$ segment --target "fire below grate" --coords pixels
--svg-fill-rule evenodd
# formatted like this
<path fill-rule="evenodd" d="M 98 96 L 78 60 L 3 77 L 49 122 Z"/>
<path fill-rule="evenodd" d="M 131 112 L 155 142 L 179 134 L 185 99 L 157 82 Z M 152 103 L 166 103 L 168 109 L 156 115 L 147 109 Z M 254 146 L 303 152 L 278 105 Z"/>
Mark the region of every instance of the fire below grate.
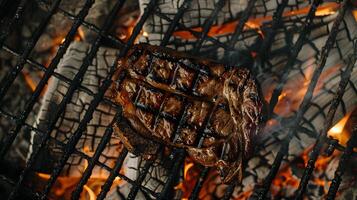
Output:
<path fill-rule="evenodd" d="M 138 4 L 129 2 L 140 7 L 140 14 L 135 22 L 128 26 L 127 38 L 113 34 L 113 24 L 128 13 L 135 13 L 126 1 L 82 0 L 76 7 L 64 0 L 38 1 L 5 1 L 0 1 L 1 28 L 0 43 L 1 52 L 14 57 L 16 62 L 2 77 L 0 88 L 0 119 L 9 123 L 9 129 L 1 129 L 0 167 L 0 192 L 5 194 L 7 199 L 68 199 L 102 199 L 106 198 L 129 199 L 284 199 L 322 198 L 335 199 L 336 195 L 342 196 L 346 188 L 338 189 L 345 179 L 344 173 L 351 173 L 347 163 L 351 163 L 356 154 L 353 150 L 357 141 L 356 111 L 352 112 L 356 104 L 357 86 L 356 73 L 357 45 L 356 41 L 357 27 L 356 11 L 350 1 L 334 2 L 324 2 L 320 0 L 291 2 L 284 0 L 278 2 L 251 0 L 230 1 L 220 0 L 209 2 L 201 0 L 193 1 L 139 0 Z M 118 59 L 123 58 L 137 41 L 188 52 L 194 55 L 213 58 L 225 63 L 248 66 L 256 75 L 268 103 L 267 124 L 255 155 L 247 162 L 242 183 L 235 181 L 228 185 L 219 183 L 217 173 L 212 169 L 191 162 L 183 149 L 172 149 L 169 153 L 163 145 L 158 153 L 160 160 L 143 160 L 127 151 L 113 134 L 112 125 L 121 114 L 121 107 L 113 102 L 107 90 L 111 86 Z M 47 64 L 37 61 L 34 53 L 53 20 L 60 16 L 71 22 Z M 18 80 L 29 69 L 41 72 L 41 76 L 23 105 L 17 113 L 12 111 L 9 102 Z M 14 46 L 12 33 L 24 26 L 29 11 L 34 5 L 45 10 L 25 44 L 19 48 Z M 31 137 L 28 157 L 22 161 L 26 164 L 9 167 L 12 153 L 26 134 Z M 335 169 L 329 169 L 332 173 L 318 190 L 310 183 L 316 181 L 315 170 L 321 170 L 318 164 L 321 157 L 331 162 L 335 159 Z M 345 128 L 348 132 L 343 145 L 341 137 L 333 139 L 333 127 L 343 116 L 349 116 Z M 68 196 L 58 195 L 55 190 L 61 183 L 70 185 Z M 100 183 L 97 191 L 90 187 L 91 182 Z M 300 157 L 305 157 L 299 169 L 295 168 Z M 296 172 L 300 178 L 285 176 Z M 189 176 L 189 168 L 195 175 Z M 0 64 L 5 66 L 6 62 L 1 60 Z M 43 183 L 36 183 L 40 178 Z M 352 179 L 348 184 L 355 184 Z"/>

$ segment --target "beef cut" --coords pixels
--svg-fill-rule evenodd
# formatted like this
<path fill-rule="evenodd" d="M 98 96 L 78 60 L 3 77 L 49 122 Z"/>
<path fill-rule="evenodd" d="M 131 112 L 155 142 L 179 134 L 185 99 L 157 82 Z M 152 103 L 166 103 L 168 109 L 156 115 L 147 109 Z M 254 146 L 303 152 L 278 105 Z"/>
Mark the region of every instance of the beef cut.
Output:
<path fill-rule="evenodd" d="M 251 73 L 246 68 L 235 66 L 228 66 L 216 63 L 210 60 L 198 58 L 161 47 L 144 44 L 140 44 L 133 47 L 125 57 L 119 60 L 118 67 L 114 80 L 112 91 L 114 100 L 122 106 L 122 115 L 117 119 L 114 129 L 115 134 L 122 142 L 129 151 L 148 159 L 154 158 L 160 143 L 170 147 L 184 148 L 195 161 L 205 166 L 216 166 L 222 178 L 222 182 L 227 183 L 236 178 L 241 179 L 243 164 L 249 157 L 252 151 L 254 138 L 258 133 L 262 118 L 262 101 L 258 86 Z"/>

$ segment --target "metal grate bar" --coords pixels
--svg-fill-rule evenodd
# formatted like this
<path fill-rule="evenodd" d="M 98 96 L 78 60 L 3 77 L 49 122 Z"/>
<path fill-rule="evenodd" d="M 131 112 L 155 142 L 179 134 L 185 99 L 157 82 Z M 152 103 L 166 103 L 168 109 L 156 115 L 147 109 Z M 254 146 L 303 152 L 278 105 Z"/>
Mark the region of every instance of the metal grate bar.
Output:
<path fill-rule="evenodd" d="M 20 192 L 21 196 L 21 197 L 25 198 L 36 199 L 39 197 L 39 194 L 31 190 L 31 188 L 27 187 L 22 187 L 22 191 Z M 3 175 L 0 175 L 0 184 L 4 185 L 5 184 L 11 187 L 12 186 L 16 184 L 12 181 L 12 180 L 7 177 Z M 4 194 L 3 191 L 4 190 L 0 190 L 2 191 L 2 195 Z M 1 164 L 3 164 L 2 162 Z"/>
<path fill-rule="evenodd" d="M 156 5 L 156 1 L 154 0 L 149 3 L 149 5 L 145 9 L 144 13 L 135 27 L 132 34 L 129 39 L 126 45 L 117 57 L 115 62 L 113 66 L 111 66 L 110 71 L 99 89 L 99 91 L 91 102 L 87 111 L 83 119 L 80 123 L 79 126 L 69 141 L 65 148 L 69 150 L 62 157 L 59 163 L 59 168 L 57 168 L 54 171 L 53 175 L 58 177 L 61 171 L 72 152 L 75 150 L 75 147 L 88 123 L 91 119 L 96 107 L 97 107 L 104 96 L 104 94 L 111 84 L 112 83 L 111 79 L 115 72 L 117 67 L 117 62 L 120 57 L 125 56 L 127 52 L 134 42 L 136 38 L 140 33 L 141 28 L 151 12 L 152 12 Z M 122 159 L 118 159 L 114 169 L 110 173 L 110 178 L 106 180 L 106 181 L 98 197 L 98 199 L 105 197 L 110 188 L 113 183 L 114 178 L 118 176 L 122 163 L 126 156 L 128 150 L 124 150 L 119 157 L 125 154 Z M 113 120 L 110 124 L 114 124 L 117 117 L 120 117 L 121 112 L 117 112 Z M 105 132 L 113 132 L 111 126 L 109 126 Z M 80 193 L 83 188 L 79 189 L 77 185 L 76 191 L 77 189 Z M 86 177 L 82 176 L 81 181 Z M 95 160 L 91 161 L 94 165 Z M 59 170 L 56 173 L 55 171 L 57 169 Z M 114 176 L 113 180 L 110 179 Z M 116 167 L 120 167 L 117 170 Z M 86 173 L 91 173 L 90 171 Z M 98 152 L 99 154 L 102 152 Z"/>
<path fill-rule="evenodd" d="M 316 161 L 320 153 L 320 151 L 326 139 L 327 132 L 331 128 L 333 121 L 334 116 L 337 109 L 340 104 L 352 72 L 355 63 L 357 59 L 356 55 L 351 55 L 349 61 L 348 65 L 344 73 L 342 74 L 341 79 L 339 86 L 331 103 L 326 119 L 324 123 L 324 127 L 317 140 L 311 152 L 310 157 L 308 161 L 299 185 L 296 196 L 296 199 L 301 199 L 305 190 L 311 175 L 314 169 Z"/>
<path fill-rule="evenodd" d="M 160 195 L 160 199 L 163 199 L 168 196 L 169 193 L 173 187 L 173 183 L 174 184 L 176 180 L 177 172 L 181 166 L 186 154 L 186 152 L 180 150 L 174 158 L 173 160 L 177 160 L 173 167 L 172 166 L 171 172 Z M 195 36 L 200 39 L 197 40 L 195 44 L 194 53 L 198 53 L 204 41 L 211 37 L 207 37 L 207 34 L 211 27 L 215 18 L 218 16 L 218 12 L 224 7 L 225 1 L 220 0 L 216 5 L 216 7 L 213 12 L 209 15 L 211 16 L 205 20 L 203 30 L 199 37 Z M 204 135 L 203 132 L 208 124 L 210 120 L 211 119 L 207 119 L 202 126 L 202 129 L 198 135 L 197 139 L 196 140 L 198 144 L 200 146 L 199 142 Z M 186 110 L 188 107 L 186 106 L 180 120 L 179 126 L 176 128 L 176 132 L 179 130 L 182 125 L 183 119 L 185 115 Z M 198 194 L 201 188 L 199 181 L 198 181 L 195 186 L 196 190 L 195 191 L 196 194 L 193 195 L 193 197 L 198 197 Z M 214 107 L 209 115 L 211 116 L 214 110 Z M 210 169 L 205 167 L 206 168 L 202 171 L 207 171 Z M 198 75 L 195 77 L 197 82 L 198 79 Z M 205 174 L 200 174 L 203 175 Z"/>
<path fill-rule="evenodd" d="M 278 5 L 277 9 L 274 13 L 272 19 L 273 19 L 271 27 L 266 34 L 261 46 L 259 50 L 259 54 L 261 58 L 261 59 L 263 63 L 265 59 L 267 54 L 269 54 L 270 50 L 270 48 L 274 40 L 277 30 L 281 24 L 282 19 L 283 15 L 283 12 L 287 5 L 289 1 L 290 0 L 282 0 L 281 4 Z"/>
<path fill-rule="evenodd" d="M 283 14 L 283 12 L 289 0 L 282 0 L 282 3 L 278 5 L 278 9 L 274 12 L 273 16 L 273 20 L 272 24 L 271 31 L 266 34 L 266 35 L 259 51 L 259 55 L 262 61 L 262 63 L 265 59 L 265 55 L 270 52 L 269 51 L 271 45 L 273 41 L 274 37 L 276 33 L 276 30 L 279 26 L 280 25 Z M 227 189 L 223 198 L 225 200 L 229 200 L 232 195 L 234 191 L 234 187 L 236 186 L 236 182 L 232 182 Z M 244 23 L 246 22 L 241 22 L 238 24 Z M 253 2 L 251 0 L 249 3 Z"/>
<path fill-rule="evenodd" d="M 39 153 L 45 145 L 48 138 L 55 126 L 58 119 L 71 99 L 75 91 L 80 84 L 85 73 L 88 67 L 91 63 L 98 50 L 101 43 L 103 37 L 99 35 L 95 41 L 88 55 L 84 60 L 78 72 L 75 76 L 69 87 L 67 92 L 54 114 L 54 118 L 50 121 L 48 131 L 47 129 L 46 134 L 42 139 L 39 145 L 31 155 L 27 163 L 25 168 L 21 174 L 16 186 L 10 196 L 10 200 L 16 196 L 16 191 L 18 190 L 24 179 L 24 178 L 29 171 Z M 107 32 L 112 22 L 115 18 L 116 13 L 122 5 L 124 1 L 118 1 L 110 14 L 107 19 L 108 19 L 104 25 L 102 29 L 103 34 Z M 43 193 L 42 198 L 46 198 L 46 196 L 50 189 L 47 184 Z M 49 183 L 53 182 L 53 176 L 50 177 Z M 56 172 L 58 170 L 53 170 Z"/>
<path fill-rule="evenodd" d="M 111 129 L 106 129 L 106 130 L 99 143 L 93 156 L 88 161 L 88 165 L 85 170 L 80 180 L 75 189 L 72 193 L 71 199 L 79 199 L 81 193 L 83 189 L 83 187 L 87 182 L 91 175 L 94 168 L 96 164 L 96 161 L 98 161 L 101 154 L 105 148 L 107 144 L 110 140 L 112 135 L 113 130 Z M 112 124 L 108 125 L 111 127 Z"/>
<path fill-rule="evenodd" d="M 208 173 L 210 170 L 210 168 L 205 167 L 201 172 L 199 176 L 199 178 L 196 183 L 191 194 L 190 195 L 189 200 L 191 200 L 198 199 L 199 197 L 199 193 L 202 188 L 203 185 L 207 177 Z"/>
<path fill-rule="evenodd" d="M 235 49 L 231 48 L 225 44 L 219 41 L 215 38 L 211 37 L 212 36 L 207 35 L 206 39 L 219 47 L 221 47 L 226 50 L 233 50 Z M 187 27 L 183 24 L 178 22 L 177 25 L 180 30 L 184 30 L 190 32 L 195 38 L 199 38 L 201 36 L 201 32 L 195 31 Z M 161 18 L 171 23 L 174 21 L 166 15 L 162 13 L 158 12 L 155 12 L 155 16 L 156 15 Z"/>
<path fill-rule="evenodd" d="M 154 161 L 155 160 L 149 160 L 151 161 L 147 161 L 144 166 L 142 171 L 144 172 L 140 173 L 138 177 L 136 178 L 135 183 L 131 189 L 129 194 L 127 200 L 135 200 L 136 196 L 143 181 L 144 181 L 147 174 L 151 166 L 153 165 Z M 159 148 L 159 151 L 163 149 L 161 148 Z"/>
<path fill-rule="evenodd" d="M 305 22 L 303 26 L 303 30 L 302 30 L 289 55 L 288 61 L 287 62 L 283 68 L 284 72 L 279 79 L 280 81 L 276 87 L 274 89 L 271 97 L 269 103 L 269 115 L 271 115 L 274 111 L 275 106 L 278 102 L 279 97 L 285 85 L 288 80 L 290 71 L 293 67 L 297 57 L 300 51 L 306 40 L 307 35 L 309 35 L 311 26 L 315 17 L 315 13 L 317 9 L 317 7 L 321 4 L 322 0 L 314 0 L 312 4 L 308 14 L 307 14 Z"/>
<path fill-rule="evenodd" d="M 101 191 L 97 197 L 97 200 L 101 200 L 105 198 L 111 187 L 115 178 L 118 176 L 120 169 L 128 152 L 127 149 L 124 148 L 117 160 L 114 168 L 111 172 L 109 177 L 107 179 L 103 186 L 101 187 Z"/>
<path fill-rule="evenodd" d="M 10 131 L 9 135 L 5 138 L 4 142 L 4 146 L 2 148 L 0 152 L 0 161 L 4 157 L 6 153 L 12 145 L 20 130 L 34 106 L 43 89 L 46 85 L 64 54 L 72 41 L 73 40 L 78 28 L 88 13 L 89 9 L 90 9 L 94 2 L 93 0 L 87 0 L 83 8 L 78 15 L 78 17 L 71 28 L 67 35 L 66 34 L 65 40 L 60 46 L 54 58 L 53 58 L 41 80 L 36 87 L 35 91 L 33 93 L 27 103 L 24 110 L 21 113 L 19 118 L 16 122 L 16 127 Z"/>
<path fill-rule="evenodd" d="M 353 125 L 352 135 L 350 139 L 348 140 L 347 145 L 341 157 L 333 179 L 330 186 L 327 196 L 326 200 L 331 200 L 335 199 L 338 189 L 342 180 L 342 177 L 345 171 L 353 152 L 353 148 L 356 146 L 357 142 L 357 128 L 356 121 L 352 121 Z M 350 116 L 355 120 L 356 120 L 357 116 Z"/>
<path fill-rule="evenodd" d="M 18 57 L 16 65 L 3 79 L 0 84 L 0 105 L 1 107 L 1 102 L 6 94 L 8 90 L 16 78 L 17 76 L 23 68 L 25 63 L 26 63 L 26 59 L 30 54 L 32 50 L 35 46 L 40 37 L 45 29 L 51 18 L 57 9 L 61 1 L 62 0 L 56 0 L 52 6 L 50 10 L 45 17 L 45 19 L 41 22 L 39 26 L 35 31 L 31 38 L 27 43 L 26 47 L 25 47 L 23 52 L 20 57 Z"/>
<path fill-rule="evenodd" d="M 224 6 L 226 2 L 226 0 L 219 0 L 215 5 L 215 9 L 211 12 L 209 17 L 205 20 L 202 29 L 203 29 L 201 33 L 199 38 L 197 38 L 197 40 L 194 46 L 193 53 L 195 54 L 199 53 L 200 50 L 204 41 L 206 40 L 207 36 L 208 33 L 212 26 L 214 21 L 217 17 L 219 13 L 219 12 Z"/>
<path fill-rule="evenodd" d="M 76 145 L 81 137 L 84 130 L 85 130 L 88 123 L 92 118 L 92 115 L 100 102 L 106 91 L 106 88 L 104 91 L 101 87 L 96 95 L 90 104 L 87 111 L 84 116 L 82 121 L 79 123 L 78 127 L 69 140 L 65 147 L 65 151 L 58 163 L 52 172 L 49 180 L 44 190 L 43 189 L 43 194 L 42 198 L 45 198 L 48 193 L 63 169 L 68 159 L 74 150 Z M 110 26 L 112 22 L 115 18 L 117 13 L 123 6 L 125 1 L 118 1 L 115 5 L 108 18 L 103 28 L 102 34 L 104 34 L 108 31 Z M 100 34 L 97 38 L 95 43 L 97 47 L 92 47 L 91 51 L 88 56 L 88 66 L 91 61 L 94 57 L 100 45 L 101 41 L 103 37 Z M 110 86 L 111 81 L 107 77 L 103 81 L 103 85 L 109 84 Z M 114 74 L 113 65 L 109 74 L 110 79 L 113 74 Z M 116 63 L 113 64 L 116 66 Z"/>
<path fill-rule="evenodd" d="M 178 10 L 168 28 L 165 34 L 164 35 L 163 39 L 161 42 L 160 46 L 166 46 L 169 42 L 169 40 L 176 28 L 179 22 L 179 21 L 182 17 L 185 12 L 189 7 L 192 1 L 193 0 L 184 0 L 184 1 Z"/>
<path fill-rule="evenodd" d="M 27 63 L 40 70 L 44 72 L 48 71 L 47 70 L 47 68 L 36 61 L 33 60 L 29 58 L 26 61 Z M 70 84 L 72 80 L 56 72 L 53 72 L 53 76 L 68 84 Z M 94 96 L 95 94 L 88 88 L 86 86 L 80 85 L 78 89 L 79 90 L 84 92 L 90 95 L 90 96 Z M 107 103 L 115 108 L 119 108 L 120 106 L 115 103 L 110 99 L 106 97 L 104 99 L 105 104 L 106 103 Z M 3 49 L 8 52 L 16 56 L 17 55 L 19 55 L 19 53 L 8 47 L 9 46 L 4 45 Z"/>
<path fill-rule="evenodd" d="M 0 37 L 0 47 L 1 49 L 6 39 L 11 32 L 14 24 L 18 24 L 19 20 L 20 20 L 25 9 L 26 3 L 29 1 L 25 0 L 21 0 L 14 15 L 14 17 L 10 18 L 6 23 L 5 21 L 4 25 L 5 23 L 4 28 L 1 32 Z"/>
<path fill-rule="evenodd" d="M 237 184 L 236 180 L 235 182 L 234 182 L 230 184 L 229 185 L 226 190 L 224 196 L 223 195 L 222 200 L 229 200 L 231 197 L 234 191 L 235 187 Z"/>
<path fill-rule="evenodd" d="M 331 29 L 331 31 L 325 44 L 321 51 L 321 55 L 316 68 L 313 73 L 311 80 L 302 102 L 300 105 L 292 126 L 289 130 L 287 137 L 283 141 L 283 143 L 275 159 L 271 169 L 269 173 L 265 179 L 263 183 L 263 189 L 259 193 L 259 199 L 264 199 L 268 191 L 273 180 L 279 169 L 284 156 L 288 151 L 289 143 L 292 138 L 296 133 L 296 129 L 300 122 L 311 101 L 313 95 L 313 91 L 317 83 L 319 77 L 324 67 L 330 50 L 333 46 L 337 35 L 339 30 L 338 30 L 340 23 L 343 19 L 343 16 L 348 6 L 346 6 L 348 0 L 344 0 L 343 5 L 339 10 L 339 13 Z"/>
<path fill-rule="evenodd" d="M 181 149 L 177 149 L 173 154 L 173 160 L 175 160 L 175 162 L 173 166 L 170 174 L 159 196 L 158 200 L 163 200 L 167 199 L 166 197 L 170 195 L 168 194 L 172 191 L 174 183 L 178 180 L 176 180 L 177 176 L 177 173 L 182 166 L 183 163 L 185 158 L 185 150 Z"/>
<path fill-rule="evenodd" d="M 85 27 L 103 37 L 103 38 L 107 39 L 115 45 L 119 47 L 121 47 L 125 46 L 125 42 L 115 36 L 114 36 L 110 34 L 105 34 L 101 33 L 101 29 L 95 25 L 86 21 L 83 21 L 82 24 Z M 58 8 L 58 12 L 65 16 L 69 19 L 74 21 L 75 19 L 76 21 L 77 16 L 74 15 L 65 10 L 60 7 Z M 37 0 L 38 2 L 42 4 L 47 5 L 49 4 L 49 2 L 44 0 Z"/>
<path fill-rule="evenodd" d="M 297 57 L 308 36 L 310 33 L 311 28 L 310 28 L 313 23 L 313 20 L 315 16 L 315 13 L 319 5 L 321 4 L 322 0 L 314 0 L 304 22 L 303 29 L 300 34 L 297 40 L 292 48 L 290 52 L 289 57 L 287 62 L 283 68 L 284 69 L 284 73 L 282 75 L 279 79 L 280 80 L 276 87 L 273 90 L 271 98 L 269 102 L 269 115 L 273 115 L 272 114 L 276 105 L 278 101 L 278 97 L 279 97 L 288 79 L 290 72 L 293 67 Z"/>
<path fill-rule="evenodd" d="M 73 153 L 80 157 L 89 161 L 93 158 L 80 151 L 76 149 L 75 149 Z M 14 116 L 7 112 L 0 109 L 0 114 L 4 116 L 6 118 L 12 121 L 16 121 L 17 120 L 16 116 Z M 32 131 L 36 134 L 44 135 L 46 133 L 28 124 L 24 124 L 25 127 Z M 95 164 L 104 169 L 110 172 L 111 171 L 114 169 L 103 163 L 97 160 L 95 160 Z M 118 174 L 118 177 L 124 180 L 133 185 L 135 185 L 135 181 L 129 178 L 124 175 L 120 174 Z M 48 139 L 51 139 L 55 144 L 60 146 L 63 148 L 66 144 L 56 139 L 56 138 L 51 137 Z M 154 196 L 156 196 L 158 195 L 149 189 L 143 186 L 141 186 L 140 185 L 141 189 Z M 110 128 L 106 130 L 108 131 L 107 132 L 111 130 Z M 11 184 L 14 185 L 15 185 L 15 183 Z"/>
<path fill-rule="evenodd" d="M 163 47 L 167 45 L 172 34 L 176 28 L 179 22 L 179 21 L 185 12 L 188 8 L 192 0 L 185 0 L 180 7 L 174 17 L 173 21 L 168 28 L 164 35 L 164 37 L 160 44 Z M 145 163 L 144 167 L 142 171 L 139 175 L 137 180 L 136 181 L 136 185 L 134 185 L 131 189 L 127 199 L 129 200 L 131 199 L 135 199 L 136 196 L 138 191 L 148 172 L 148 171 L 153 164 L 155 162 L 151 161 L 147 161 L 149 162 Z M 163 106 L 161 105 L 158 113 L 161 113 Z M 158 152 L 160 152 L 162 147 L 162 145 L 161 144 L 159 149 L 158 147 Z"/>
<path fill-rule="evenodd" d="M 254 6 L 256 2 L 256 0 L 250 0 L 245 10 L 244 10 L 237 26 L 234 33 L 233 34 L 231 39 L 229 42 L 229 46 L 233 48 L 235 47 L 235 45 L 239 39 L 239 35 L 240 37 L 242 33 L 246 22 L 248 21 L 249 17 L 251 14 L 254 8 Z"/>

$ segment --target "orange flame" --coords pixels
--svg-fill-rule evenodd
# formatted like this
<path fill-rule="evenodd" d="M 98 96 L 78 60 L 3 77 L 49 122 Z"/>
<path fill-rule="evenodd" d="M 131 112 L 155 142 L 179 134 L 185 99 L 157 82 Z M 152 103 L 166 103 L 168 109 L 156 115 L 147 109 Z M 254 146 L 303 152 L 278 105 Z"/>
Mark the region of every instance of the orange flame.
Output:
<path fill-rule="evenodd" d="M 22 71 L 23 76 L 28 87 L 30 88 L 32 92 L 35 91 L 36 87 L 37 83 L 36 85 L 35 81 L 28 72 L 26 72 Z"/>
<path fill-rule="evenodd" d="M 221 35 L 230 34 L 234 32 L 237 25 L 238 25 L 238 21 L 229 22 L 221 25 L 214 26 L 208 31 L 208 36 L 212 37 Z M 271 21 L 273 16 L 263 16 L 265 17 L 252 18 L 247 21 L 244 28 L 246 30 L 257 30 L 261 33 L 260 27 L 262 26 L 264 22 Z M 334 3 L 326 3 L 318 8 L 316 12 L 316 16 L 324 16 L 334 14 L 340 6 L 338 3 Z M 310 8 L 310 6 L 296 10 L 284 12 L 283 15 L 285 17 L 295 16 L 300 15 L 307 14 Z M 184 31 L 175 31 L 173 34 L 174 36 L 189 40 L 190 39 L 195 39 L 196 37 L 189 31 L 182 30 Z M 196 32 L 202 32 L 202 27 L 195 28 L 190 29 Z"/>
<path fill-rule="evenodd" d="M 345 132 L 347 131 L 345 130 L 344 129 L 344 128 L 351 114 L 351 112 L 345 116 L 335 125 L 328 131 L 328 136 L 332 137 L 333 138 L 338 140 L 341 145 L 345 145 L 349 138 L 349 134 Z"/>
<path fill-rule="evenodd" d="M 79 182 L 82 176 L 78 175 L 79 176 L 60 176 L 52 188 L 50 194 L 50 199 L 69 199 L 72 193 L 76 186 Z M 83 190 L 80 196 L 80 200 L 95 200 L 100 192 L 102 186 L 108 178 L 106 174 L 97 172 L 93 172 L 92 176 L 91 176 L 87 182 L 83 187 Z M 37 173 L 38 178 L 45 181 L 50 178 L 50 174 L 42 173 Z M 121 184 L 122 180 L 117 176 L 113 182 L 111 189 Z M 88 166 L 88 161 L 84 160 L 82 164 L 82 168 L 79 168 L 79 170 L 82 174 Z M 88 147 L 84 147 L 83 150 L 85 153 L 92 156 L 94 152 Z"/>

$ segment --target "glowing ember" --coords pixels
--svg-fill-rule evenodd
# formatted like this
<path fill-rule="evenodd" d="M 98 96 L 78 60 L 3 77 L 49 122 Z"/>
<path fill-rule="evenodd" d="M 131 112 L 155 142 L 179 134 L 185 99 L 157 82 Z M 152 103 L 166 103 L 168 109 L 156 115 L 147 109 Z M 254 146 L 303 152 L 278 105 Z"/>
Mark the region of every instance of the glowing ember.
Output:
<path fill-rule="evenodd" d="M 83 187 L 86 192 L 88 193 L 89 199 L 90 200 L 95 200 L 97 195 L 93 192 L 93 190 L 86 185 L 83 186 L 85 187 Z"/>
<path fill-rule="evenodd" d="M 192 168 L 194 165 L 194 163 L 189 163 L 185 165 L 184 170 L 184 179 L 187 179 L 187 174 L 190 168 Z"/>
<path fill-rule="evenodd" d="M 72 193 L 79 182 L 82 176 L 78 175 L 79 176 L 59 176 L 55 184 L 52 188 L 50 194 L 50 199 L 70 199 Z M 108 173 L 100 173 L 96 170 L 91 176 L 87 182 L 83 187 L 83 190 L 80 197 L 80 200 L 92 200 L 96 199 L 101 190 L 102 185 L 105 183 L 108 177 Z M 36 173 L 40 180 L 46 181 L 51 178 L 49 174 L 41 173 Z M 114 188 L 122 183 L 122 180 L 118 177 L 116 177 L 110 189 Z M 88 166 L 88 162 L 86 159 L 78 169 L 83 173 Z M 93 156 L 94 151 L 93 153 L 89 147 L 84 147 L 83 150 L 86 154 Z"/>
<path fill-rule="evenodd" d="M 145 31 L 143 31 L 143 35 L 144 37 L 148 37 L 150 35 Z"/>
<path fill-rule="evenodd" d="M 217 36 L 228 34 L 230 34 L 234 32 L 237 25 L 238 25 L 238 21 L 232 21 L 234 22 L 229 22 L 221 25 L 215 26 L 214 26 L 209 30 L 208 35 L 212 37 Z M 261 31 L 260 28 L 265 22 L 270 21 L 272 20 L 272 16 L 263 16 L 265 17 L 252 18 L 247 21 L 244 28 L 246 30 L 257 30 L 261 35 Z M 340 5 L 336 3 L 325 3 L 325 4 L 319 7 L 316 12 L 316 16 L 324 16 L 334 14 L 339 7 Z M 284 17 L 288 17 L 293 16 L 307 14 L 311 6 L 303 8 L 297 10 L 285 12 L 283 14 Z M 197 38 L 188 31 L 177 31 L 172 35 L 185 39 L 194 39 Z M 200 27 L 196 27 L 198 28 L 193 28 L 192 31 L 201 32 L 202 28 Z"/>
<path fill-rule="evenodd" d="M 25 80 L 25 81 L 27 85 L 31 90 L 32 92 L 35 91 L 36 85 L 37 85 L 34 80 L 28 72 L 22 71 L 21 71 Z"/>

